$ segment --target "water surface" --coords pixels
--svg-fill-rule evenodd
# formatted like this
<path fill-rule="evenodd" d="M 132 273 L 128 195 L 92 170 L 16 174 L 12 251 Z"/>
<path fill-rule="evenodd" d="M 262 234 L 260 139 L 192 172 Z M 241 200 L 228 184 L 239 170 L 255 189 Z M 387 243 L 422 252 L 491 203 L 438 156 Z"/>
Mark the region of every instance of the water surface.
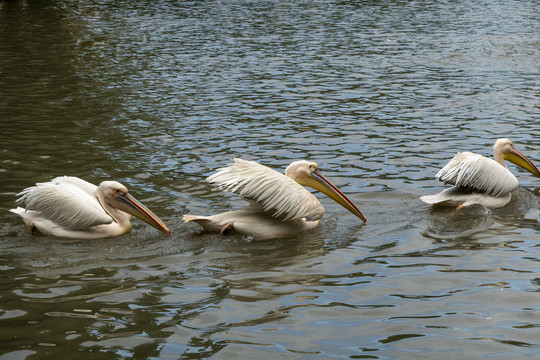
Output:
<path fill-rule="evenodd" d="M 539 124 L 540 15 L 535 1 L 237 1 L 96 1 L 89 3 L 61 0 L 44 3 L 36 1 L 0 1 L 0 241 L 0 359 L 31 359 L 59 357 L 193 359 L 265 358 L 302 359 L 354 358 L 389 359 L 536 358 L 540 346 L 539 277 L 539 180 L 511 165 L 521 184 L 508 207 L 492 211 L 477 205 L 460 211 L 431 209 L 417 198 L 444 189 L 433 176 L 456 151 L 473 151 L 489 156 L 495 139 L 508 136 L 535 164 L 540 165 Z M 236 235 L 223 238 L 198 234 L 196 225 L 181 223 L 184 213 L 210 214 L 244 206 L 239 198 L 216 191 L 203 180 L 215 170 L 231 162 L 234 156 L 257 161 L 281 171 L 294 159 L 317 160 L 323 173 L 347 193 L 369 220 L 365 225 L 334 202 L 317 193 L 327 211 L 319 228 L 290 239 L 258 242 Z M 98 241 L 69 240 L 29 234 L 18 217 L 9 211 L 21 189 L 65 173 L 94 182 L 115 178 L 165 221 L 172 231 L 171 237 L 135 220 L 132 234 Z"/>

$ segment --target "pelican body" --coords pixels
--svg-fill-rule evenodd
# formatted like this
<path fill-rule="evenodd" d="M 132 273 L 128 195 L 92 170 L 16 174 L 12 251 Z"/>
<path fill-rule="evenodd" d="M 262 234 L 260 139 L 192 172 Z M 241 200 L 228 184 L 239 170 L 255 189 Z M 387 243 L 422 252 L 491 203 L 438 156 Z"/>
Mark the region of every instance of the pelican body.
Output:
<path fill-rule="evenodd" d="M 285 174 L 280 173 L 256 162 L 239 159 L 234 159 L 234 163 L 227 167 L 222 168 L 206 179 L 209 183 L 218 185 L 220 189 L 237 194 L 250 202 L 249 206 L 242 210 L 231 211 L 210 216 L 185 215 L 182 219 L 186 222 L 196 222 L 206 230 L 213 232 L 227 233 L 232 230 L 259 240 L 291 237 L 301 232 L 317 228 L 324 213 L 324 208 L 314 195 L 305 189 L 302 185 L 311 187 L 322 192 L 337 202 L 365 222 L 367 220 L 358 209 L 341 191 L 319 172 L 317 163 L 302 160 L 291 163 L 286 169 Z"/>
<path fill-rule="evenodd" d="M 505 159 L 527 170 L 539 178 L 540 172 L 532 162 L 516 148 L 510 140 L 503 138 L 496 141 L 493 148 L 494 159 L 490 159 L 478 154 L 467 152 L 457 153 L 452 160 L 437 173 L 436 178 L 441 181 L 454 185 L 452 188 L 446 189 L 438 194 L 419 197 L 421 200 L 429 204 L 440 206 L 461 207 L 479 204 L 489 208 L 499 208 L 505 206 L 511 199 L 511 192 L 517 188 L 518 180 L 510 171 L 505 162 Z"/>
<path fill-rule="evenodd" d="M 126 187 L 115 181 L 104 181 L 98 187 L 86 181 L 76 177 L 63 176 L 56 178 L 49 182 L 39 183 L 32 187 L 27 188 L 17 195 L 21 197 L 17 201 L 25 204 L 26 208 L 19 207 L 9 210 L 21 216 L 23 220 L 33 232 L 37 231 L 43 234 L 69 238 L 88 239 L 114 237 L 130 232 L 132 228 L 130 219 L 132 215 L 161 231 L 170 233 L 169 229 L 156 215 L 130 195 Z"/>

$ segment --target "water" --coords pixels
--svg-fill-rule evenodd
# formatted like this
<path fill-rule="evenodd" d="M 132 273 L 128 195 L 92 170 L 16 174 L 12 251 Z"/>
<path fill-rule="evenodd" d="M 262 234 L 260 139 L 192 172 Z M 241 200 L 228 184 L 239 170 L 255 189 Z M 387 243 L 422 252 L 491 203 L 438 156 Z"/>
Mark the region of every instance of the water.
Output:
<path fill-rule="evenodd" d="M 489 156 L 494 139 L 508 136 L 537 166 L 540 162 L 539 139 L 540 15 L 535 1 L 295 1 L 291 2 L 235 1 L 160 2 L 110 1 L 81 2 L 0 1 L 0 220 L 0 359 L 31 359 L 59 357 L 193 359 L 265 358 L 300 359 L 356 358 L 389 359 L 536 358 L 540 344 L 539 277 L 539 180 L 512 166 L 521 183 L 508 207 L 492 211 L 476 206 L 459 211 L 430 209 L 417 198 L 445 188 L 432 177 L 456 151 L 475 151 Z M 214 169 L 229 164 L 234 157 L 256 160 L 279 170 L 300 157 L 318 162 L 323 173 L 343 189 L 369 219 L 366 224 L 317 193 L 327 211 L 319 228 L 291 239 L 257 242 L 236 235 L 225 238 L 197 234 L 197 226 L 181 222 L 184 213 L 210 214 L 244 206 L 239 198 L 214 191 L 204 180 Z M 121 181 L 173 230 L 170 237 L 136 220 L 129 235 L 96 241 L 69 240 L 28 234 L 18 217 L 8 212 L 18 192 L 26 187 L 65 173 L 97 183 L 106 178 Z"/>

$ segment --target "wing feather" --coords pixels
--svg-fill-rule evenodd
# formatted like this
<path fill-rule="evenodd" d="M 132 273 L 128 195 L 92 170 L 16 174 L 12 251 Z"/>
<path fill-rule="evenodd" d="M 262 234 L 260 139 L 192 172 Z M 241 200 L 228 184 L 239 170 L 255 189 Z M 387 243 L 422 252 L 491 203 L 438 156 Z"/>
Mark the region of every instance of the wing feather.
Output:
<path fill-rule="evenodd" d="M 237 194 L 248 200 L 255 202 L 261 205 L 263 209 L 274 217 L 284 220 L 296 220 L 304 218 L 308 220 L 316 220 L 321 218 L 324 213 L 324 209 L 317 199 L 307 190 L 287 176 L 256 162 L 239 159 L 234 159 L 234 163 L 227 167 L 222 168 L 205 180 L 212 184 L 217 184 L 220 189 Z"/>
<path fill-rule="evenodd" d="M 502 196 L 514 190 L 518 185 L 518 180 L 507 168 L 501 165 L 494 160 L 485 157 L 481 155 L 469 152 L 462 152 L 456 154 L 452 160 L 437 173 L 436 177 L 438 180 L 475 191 L 482 192 L 494 196 Z"/>
<path fill-rule="evenodd" d="M 53 183 L 63 183 L 75 185 L 75 186 L 89 194 L 90 196 L 94 197 L 98 187 L 95 185 L 89 182 L 77 177 L 71 176 L 59 176 L 50 181 Z"/>
<path fill-rule="evenodd" d="M 27 210 L 31 210 L 40 212 L 42 216 L 68 229 L 79 230 L 102 224 L 110 224 L 114 220 L 103 209 L 96 198 L 88 193 L 92 187 L 80 188 L 73 179 L 57 178 L 50 182 L 38 183 L 32 187 L 27 188 L 17 195 L 21 196 L 17 201 L 25 204 Z M 86 183 L 93 186 L 97 189 L 94 184 Z M 81 181 L 85 180 L 77 179 Z"/>

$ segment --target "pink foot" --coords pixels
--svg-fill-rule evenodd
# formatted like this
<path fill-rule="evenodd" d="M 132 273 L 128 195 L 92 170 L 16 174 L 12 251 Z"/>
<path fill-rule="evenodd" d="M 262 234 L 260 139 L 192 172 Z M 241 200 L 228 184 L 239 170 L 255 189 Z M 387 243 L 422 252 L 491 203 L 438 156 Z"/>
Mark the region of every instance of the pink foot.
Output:
<path fill-rule="evenodd" d="M 227 235 L 230 231 L 234 230 L 234 227 L 233 223 L 229 223 L 225 225 L 224 225 L 221 230 L 220 233 L 222 235 Z"/>

